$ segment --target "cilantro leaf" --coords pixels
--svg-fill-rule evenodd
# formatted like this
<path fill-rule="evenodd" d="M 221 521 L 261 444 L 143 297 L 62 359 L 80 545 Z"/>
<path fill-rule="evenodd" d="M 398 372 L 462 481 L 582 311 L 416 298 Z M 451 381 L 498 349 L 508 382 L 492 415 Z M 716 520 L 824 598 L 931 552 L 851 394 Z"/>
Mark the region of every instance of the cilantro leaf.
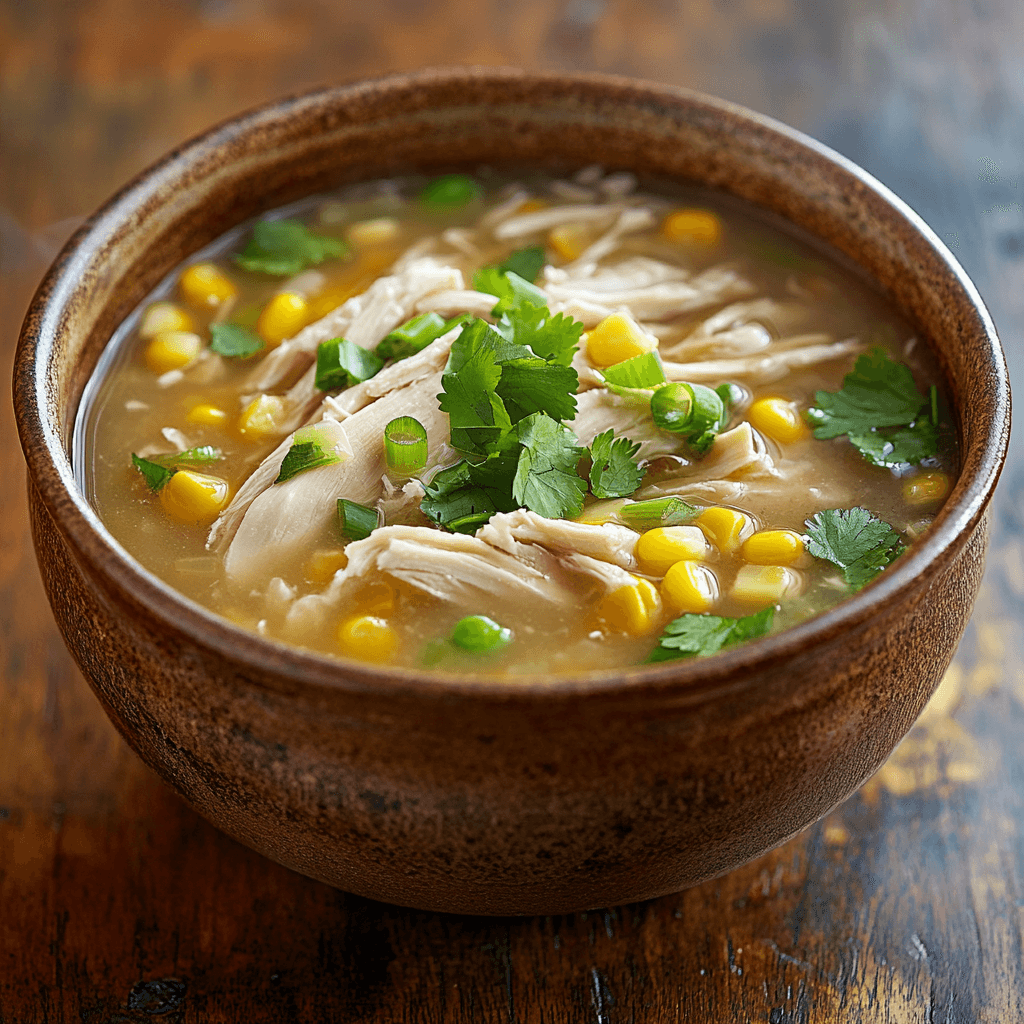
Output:
<path fill-rule="evenodd" d="M 905 464 L 918 464 L 925 459 L 935 455 L 938 447 L 938 435 L 936 426 L 931 419 L 919 418 L 909 427 L 875 431 L 862 435 L 849 435 L 849 439 L 867 461 L 875 465 L 890 468 Z"/>
<path fill-rule="evenodd" d="M 514 312 L 527 305 L 546 307 L 548 299 L 544 292 L 531 282 L 523 278 L 513 271 L 503 271 L 496 267 L 484 267 L 473 278 L 474 289 L 479 292 L 496 296 L 498 300 L 491 313 L 496 317 L 508 313 Z"/>
<path fill-rule="evenodd" d="M 595 437 L 590 447 L 592 463 L 590 474 L 591 491 L 596 497 L 603 498 L 625 497 L 631 494 L 640 486 L 646 472 L 634 461 L 641 444 L 632 442 L 627 438 L 614 438 L 613 430 L 609 429 Z"/>
<path fill-rule="evenodd" d="M 498 365 L 494 349 L 488 343 L 485 333 L 493 333 L 485 323 L 477 321 L 467 327 L 452 346 L 446 371 L 442 376 L 443 393 L 437 396 L 441 410 L 450 416 L 450 442 L 457 450 L 486 455 L 490 446 L 499 445 L 505 435 L 511 431 L 512 422 L 502 400 L 495 392 L 502 375 L 502 368 Z"/>
<path fill-rule="evenodd" d="M 819 439 L 827 439 L 846 434 L 861 436 L 877 428 L 906 425 L 913 422 L 927 400 L 917 389 L 909 366 L 891 361 L 882 348 L 875 348 L 857 358 L 853 371 L 845 375 L 842 390 L 832 393 L 818 390 L 815 396 L 816 406 L 807 411 L 807 420 L 815 427 L 814 436 Z"/>
<path fill-rule="evenodd" d="M 538 306 L 525 303 L 511 314 L 503 315 L 496 329 L 509 341 L 527 347 L 536 355 L 552 363 L 564 366 L 570 366 L 584 329 L 584 324 L 563 314 L 551 315 L 546 305 Z"/>
<path fill-rule="evenodd" d="M 429 483 L 424 484 L 426 494 L 419 507 L 431 520 L 456 532 L 471 533 L 486 522 L 497 512 L 511 512 L 518 506 L 511 496 L 511 481 L 516 469 L 517 458 L 504 455 L 491 457 L 483 463 L 474 465 L 465 460 L 437 473 Z"/>
<path fill-rule="evenodd" d="M 166 467 L 154 461 L 149 460 L 132 453 L 132 462 L 134 466 L 143 476 L 151 491 L 158 492 L 164 487 L 174 474 L 175 470 Z"/>
<path fill-rule="evenodd" d="M 368 379 L 376 375 L 384 365 L 384 360 L 374 353 L 342 338 L 335 338 L 318 344 L 315 385 L 319 389 L 325 391 L 349 386 Z"/>
<path fill-rule="evenodd" d="M 316 426 L 295 432 L 293 442 L 282 463 L 275 484 L 284 482 L 299 474 L 308 470 L 341 462 L 341 458 L 334 450 L 325 450 L 321 442 Z"/>
<path fill-rule="evenodd" d="M 260 221 L 253 229 L 253 235 L 243 252 L 234 257 L 235 261 L 246 270 L 277 276 L 287 276 L 299 273 L 307 267 L 321 263 L 328 258 L 344 256 L 348 253 L 348 246 L 340 240 L 310 232 L 306 226 L 297 220 Z"/>
<path fill-rule="evenodd" d="M 210 346 L 211 351 L 221 356 L 237 358 L 246 358 L 263 349 L 265 344 L 262 338 L 253 331 L 239 324 L 231 323 L 210 324 L 211 341 Z"/>
<path fill-rule="evenodd" d="M 842 570 L 845 581 L 854 590 L 860 590 L 905 550 L 900 534 L 888 524 L 861 506 L 850 509 L 829 509 L 818 513 L 807 522 L 809 541 L 808 550 L 813 556 L 829 561 Z"/>
<path fill-rule="evenodd" d="M 224 455 L 216 448 L 209 445 L 190 448 L 181 452 L 154 456 L 153 461 L 163 466 L 169 467 L 183 464 L 188 465 L 200 465 L 220 460 Z"/>
<path fill-rule="evenodd" d="M 739 618 L 729 618 L 703 614 L 684 614 L 667 625 L 658 645 L 648 658 L 648 662 L 653 663 L 697 656 L 707 656 L 727 647 L 766 635 L 771 629 L 775 608 L 770 606 L 757 613 Z"/>
<path fill-rule="evenodd" d="M 530 509 L 549 518 L 561 518 L 578 515 L 583 507 L 586 484 L 575 470 L 585 450 L 578 446 L 576 437 L 569 429 L 542 413 L 535 413 L 521 421 L 515 430 L 522 447 L 511 493 L 516 501 Z"/>
<path fill-rule="evenodd" d="M 498 270 L 504 273 L 512 272 L 530 283 L 534 283 L 540 271 L 546 263 L 544 248 L 540 245 L 523 248 L 515 251 L 498 266 Z"/>
<path fill-rule="evenodd" d="M 544 412 L 556 420 L 575 419 L 577 407 L 576 394 L 578 386 L 578 375 L 575 368 L 548 363 L 541 357 L 515 358 L 501 364 L 501 378 L 495 391 L 503 401 L 513 421 L 516 422 L 535 412 Z"/>

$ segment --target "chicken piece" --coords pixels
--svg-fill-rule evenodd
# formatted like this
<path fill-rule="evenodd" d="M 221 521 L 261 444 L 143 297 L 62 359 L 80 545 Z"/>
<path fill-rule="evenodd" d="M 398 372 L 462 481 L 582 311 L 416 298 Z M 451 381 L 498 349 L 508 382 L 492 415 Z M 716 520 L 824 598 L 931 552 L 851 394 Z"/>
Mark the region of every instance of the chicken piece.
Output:
<path fill-rule="evenodd" d="M 597 525 L 579 523 L 569 520 L 547 518 L 525 508 L 508 513 L 498 513 L 486 524 L 478 530 L 476 536 L 503 551 L 514 553 L 518 542 L 539 544 L 556 555 L 569 555 L 577 553 L 632 570 L 637 568 L 635 550 L 639 535 L 627 527 L 613 524 Z"/>
<path fill-rule="evenodd" d="M 434 293 L 419 301 L 414 309 L 417 314 L 433 311 L 447 318 L 467 311 L 478 317 L 488 317 L 498 301 L 496 296 L 471 290 L 447 290 Z"/>
<path fill-rule="evenodd" d="M 624 209 L 614 224 L 601 236 L 590 245 L 573 261 L 564 268 L 572 276 L 583 276 L 591 273 L 596 269 L 598 262 L 618 248 L 621 240 L 624 236 L 653 226 L 656 220 L 652 211 L 645 207 Z"/>
<path fill-rule="evenodd" d="M 610 223 L 618 217 L 625 207 L 621 204 L 577 204 L 558 206 L 511 217 L 496 225 L 493 231 L 495 238 L 502 240 L 517 239 L 567 223 Z"/>

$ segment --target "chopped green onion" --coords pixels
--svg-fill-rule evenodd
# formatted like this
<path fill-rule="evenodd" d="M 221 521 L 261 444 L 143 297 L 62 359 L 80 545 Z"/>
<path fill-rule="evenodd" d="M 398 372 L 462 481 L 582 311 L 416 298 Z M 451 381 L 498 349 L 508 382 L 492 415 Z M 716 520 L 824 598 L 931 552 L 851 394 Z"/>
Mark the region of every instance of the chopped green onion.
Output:
<path fill-rule="evenodd" d="M 321 441 L 319 433 L 315 426 L 296 431 L 293 437 L 293 442 L 282 463 L 275 484 L 285 482 L 297 475 L 308 470 L 334 464 L 342 461 L 341 457 L 335 450 L 325 450 Z"/>
<path fill-rule="evenodd" d="M 375 349 L 376 355 L 383 359 L 402 359 L 415 354 L 449 330 L 444 319 L 437 312 L 427 312 L 408 321 L 385 336 Z"/>
<path fill-rule="evenodd" d="M 462 174 L 449 174 L 437 178 L 428 183 L 421 192 L 419 198 L 424 205 L 433 209 L 442 210 L 452 209 L 466 205 L 481 195 L 481 188 L 473 178 Z"/>
<path fill-rule="evenodd" d="M 383 360 L 374 353 L 362 348 L 344 338 L 336 338 L 318 344 L 315 386 L 324 391 L 346 387 L 373 377 L 384 365 Z"/>
<path fill-rule="evenodd" d="M 746 395 L 746 390 L 737 384 L 728 382 L 717 387 L 715 391 L 722 400 L 726 413 L 733 407 L 742 402 Z"/>
<path fill-rule="evenodd" d="M 451 640 L 454 645 L 472 653 L 490 653 L 508 645 L 512 639 L 512 631 L 484 615 L 473 615 L 461 619 L 453 629 Z"/>
<path fill-rule="evenodd" d="M 539 273 L 546 261 L 545 252 L 543 246 L 531 246 L 514 251 L 508 258 L 498 265 L 498 270 L 504 273 L 512 272 L 530 283 L 534 283 Z"/>
<path fill-rule="evenodd" d="M 236 323 L 218 323 L 210 325 L 211 342 L 210 349 L 216 354 L 227 357 L 238 358 L 247 358 L 264 348 L 265 344 L 262 338 L 248 328 Z"/>
<path fill-rule="evenodd" d="M 662 429 L 676 433 L 684 434 L 697 445 L 707 447 L 720 428 L 725 415 L 725 408 L 721 397 L 711 389 L 699 384 L 673 383 L 655 391 L 651 398 L 651 411 L 655 425 Z"/>
<path fill-rule="evenodd" d="M 621 387 L 640 389 L 656 388 L 666 383 L 666 379 L 657 353 L 650 351 L 605 368 L 602 372 L 605 382 Z"/>
<path fill-rule="evenodd" d="M 391 472 L 409 475 L 423 469 L 426 465 L 428 454 L 427 433 L 422 424 L 413 417 L 403 416 L 389 421 L 384 431 L 384 441 L 385 457 L 388 468 Z"/>
<path fill-rule="evenodd" d="M 144 477 L 151 491 L 156 492 L 162 489 L 176 472 L 158 463 L 138 456 L 132 452 L 132 463 Z"/>
<path fill-rule="evenodd" d="M 204 464 L 220 460 L 223 456 L 218 449 L 209 445 L 190 448 L 181 452 L 154 456 L 153 461 L 165 466 L 174 466 L 183 464 L 190 465 Z"/>
<path fill-rule="evenodd" d="M 348 540 L 353 541 L 365 539 L 379 524 L 378 511 L 340 497 L 337 503 L 340 528 L 342 533 Z"/>
<path fill-rule="evenodd" d="M 547 306 L 548 299 L 545 293 L 534 284 L 512 271 L 504 272 L 495 267 L 486 267 L 475 273 L 473 281 L 474 289 L 485 294 L 495 294 L 498 300 L 491 313 L 496 317 L 515 312 L 524 304 L 543 308 Z"/>
<path fill-rule="evenodd" d="M 659 527 L 679 525 L 694 520 L 703 510 L 677 497 L 670 496 L 625 504 L 617 513 L 618 517 L 627 525 L 635 529 L 644 530 Z"/>

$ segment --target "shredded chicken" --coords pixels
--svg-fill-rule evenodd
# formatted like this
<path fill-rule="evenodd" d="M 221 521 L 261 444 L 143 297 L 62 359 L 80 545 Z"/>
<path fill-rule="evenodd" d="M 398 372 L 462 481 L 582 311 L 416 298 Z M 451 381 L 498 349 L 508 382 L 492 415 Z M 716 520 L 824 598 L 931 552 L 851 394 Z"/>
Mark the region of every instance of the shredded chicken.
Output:
<path fill-rule="evenodd" d="M 610 223 L 620 215 L 624 208 L 621 204 L 610 204 L 602 203 L 559 206 L 510 217 L 495 226 L 493 233 L 498 240 L 509 240 L 518 239 L 568 223 Z"/>

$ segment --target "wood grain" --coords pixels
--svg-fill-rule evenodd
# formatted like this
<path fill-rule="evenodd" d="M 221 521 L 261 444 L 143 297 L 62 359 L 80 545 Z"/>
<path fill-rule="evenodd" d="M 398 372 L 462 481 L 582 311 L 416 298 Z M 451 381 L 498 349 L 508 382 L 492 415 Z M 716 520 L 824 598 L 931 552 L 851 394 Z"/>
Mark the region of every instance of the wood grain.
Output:
<path fill-rule="evenodd" d="M 921 721 L 874 779 L 827 819 L 754 864 L 693 890 L 648 903 L 569 917 L 499 920 L 416 913 L 374 903 L 305 880 L 236 845 L 189 811 L 133 757 L 109 725 L 57 636 L 35 569 L 26 526 L 23 468 L 8 401 L 0 403 L 0 653 L 0 1024 L 39 1022 L 544 1022 L 552 1024 L 697 1021 L 836 1022 L 1005 1022 L 1024 1018 L 1021 922 L 1024 903 L 1024 762 L 1019 737 L 1024 715 L 1024 673 L 1020 660 L 1024 589 L 1024 475 L 1016 446 L 1002 484 L 985 588 L 962 651 Z M 1021 367 L 1024 320 L 1024 101 L 1018 89 L 1024 9 L 1005 0 L 974 8 L 944 0 L 813 5 L 804 0 L 675 3 L 668 0 L 572 0 L 559 4 L 388 1 L 356 8 L 317 0 L 178 0 L 148 4 L 125 0 L 7 1 L 0 6 L 0 340 L 7 379 L 17 326 L 32 289 L 64 234 L 118 185 L 178 141 L 245 106 L 308 86 L 430 64 L 471 62 L 619 72 L 686 84 L 735 99 L 809 130 L 868 167 L 920 209 L 975 276 L 996 315 L 1014 372 Z"/>

